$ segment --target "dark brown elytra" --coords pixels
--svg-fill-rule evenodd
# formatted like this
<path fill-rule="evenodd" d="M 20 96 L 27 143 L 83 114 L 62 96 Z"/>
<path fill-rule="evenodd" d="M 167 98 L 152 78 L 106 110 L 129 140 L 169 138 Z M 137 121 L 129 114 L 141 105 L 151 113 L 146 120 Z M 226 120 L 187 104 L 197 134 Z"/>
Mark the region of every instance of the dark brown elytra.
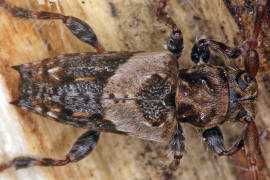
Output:
<path fill-rule="evenodd" d="M 70 31 L 81 40 L 93 46 L 99 53 L 84 53 L 61 55 L 47 59 L 13 67 L 21 74 L 20 87 L 20 97 L 13 104 L 46 116 L 51 117 L 60 122 L 83 128 L 91 129 L 82 135 L 76 142 L 64 160 L 56 160 L 48 158 L 38 159 L 27 157 L 20 157 L 6 163 L 1 164 L 2 170 L 10 167 L 23 168 L 36 165 L 43 166 L 58 166 L 77 161 L 87 155 L 95 146 L 101 131 L 127 134 L 155 141 L 169 141 L 175 158 L 164 175 L 165 180 L 172 177 L 172 173 L 177 167 L 183 155 L 184 145 L 184 138 L 180 123 L 185 122 L 189 123 L 204 130 L 203 135 L 208 146 L 219 155 L 231 155 L 244 145 L 248 156 L 251 175 L 253 179 L 258 179 L 257 161 L 258 141 L 258 135 L 254 121 L 256 111 L 255 107 L 257 94 L 257 85 L 255 79 L 258 69 L 258 57 L 256 49 L 260 26 L 266 10 L 259 11 L 255 22 L 254 35 L 244 44 L 235 48 L 228 47 L 221 43 L 204 39 L 195 44 L 192 50 L 191 59 L 198 65 L 193 68 L 178 70 L 177 58 L 181 55 L 183 47 L 183 40 L 181 31 L 164 11 L 167 1 L 160 1 L 157 15 L 173 29 L 168 42 L 168 48 L 171 52 L 149 53 L 121 52 L 104 52 L 104 48 L 99 42 L 92 29 L 82 21 L 76 18 L 48 12 L 35 12 L 14 7 L 1 0 L 0 5 L 15 16 L 22 18 L 45 19 L 61 19 Z M 227 120 L 239 120 L 247 124 L 247 128 L 242 137 L 229 148 L 225 150 L 221 130 L 216 126 Z M 244 57 L 245 71 L 237 68 L 221 67 L 206 64 L 210 55 L 209 47 L 219 50 L 230 58 L 235 58 L 241 55 Z M 266 1 L 259 1 L 257 9 L 265 9 Z"/>

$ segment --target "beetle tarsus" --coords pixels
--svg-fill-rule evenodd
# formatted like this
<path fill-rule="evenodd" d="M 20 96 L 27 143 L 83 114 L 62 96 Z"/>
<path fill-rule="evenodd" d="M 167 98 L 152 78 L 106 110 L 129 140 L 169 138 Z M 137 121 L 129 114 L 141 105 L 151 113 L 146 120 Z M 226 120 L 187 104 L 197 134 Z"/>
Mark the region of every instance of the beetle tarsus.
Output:
<path fill-rule="evenodd" d="M 96 145 L 100 133 L 95 131 L 88 131 L 81 135 L 78 139 L 74 144 L 71 149 L 67 154 L 65 159 L 63 160 L 57 160 L 50 158 L 42 158 L 22 157 L 18 157 L 13 159 L 13 160 L 3 163 L 0 164 L 0 172 L 1 172 L 9 168 L 14 167 L 17 169 L 27 168 L 33 166 L 63 166 L 67 164 L 72 162 L 76 162 L 82 159 L 90 153 Z"/>
<path fill-rule="evenodd" d="M 193 46 L 191 54 L 191 59 L 194 63 L 198 64 L 199 63 L 207 63 L 209 61 L 210 55 L 210 51 L 207 45 L 204 44 L 204 41 L 206 40 L 201 40 Z"/>
<path fill-rule="evenodd" d="M 7 3 L 7 2 L 3 0 L 1 1 L 0 2 L 0 7 L 2 7 L 5 9 L 15 17 L 22 18 L 32 19 L 47 20 L 51 20 L 58 19 L 62 20 L 65 25 L 72 33 L 74 35 L 80 40 L 92 46 L 96 49 L 97 52 L 104 52 L 105 50 L 101 43 L 99 42 L 95 33 L 91 27 L 85 22 L 77 18 L 71 16 L 67 16 L 57 13 L 48 12 L 42 11 L 33 11 L 26 9 L 13 6 Z"/>
<path fill-rule="evenodd" d="M 49 158 L 40 158 L 22 157 L 18 157 L 16 158 L 15 158 L 11 161 L 4 163 L 0 164 L 0 172 L 1 172 L 11 167 L 15 167 L 16 170 L 26 168 L 33 166 L 63 166 L 71 162 L 69 158 L 67 158 L 63 160 L 56 160 Z"/>

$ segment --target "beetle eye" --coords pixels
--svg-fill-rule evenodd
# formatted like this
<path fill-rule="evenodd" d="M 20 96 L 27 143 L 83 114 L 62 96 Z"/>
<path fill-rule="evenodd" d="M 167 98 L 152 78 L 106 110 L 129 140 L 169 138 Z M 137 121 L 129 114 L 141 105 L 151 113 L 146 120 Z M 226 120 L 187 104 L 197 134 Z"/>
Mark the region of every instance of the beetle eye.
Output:
<path fill-rule="evenodd" d="M 246 110 L 242 108 L 239 112 L 235 119 L 238 120 L 239 120 L 245 116 L 247 115 L 247 114 Z"/>
<path fill-rule="evenodd" d="M 236 77 L 237 84 L 238 84 L 241 90 L 244 90 L 248 87 L 249 83 L 253 80 L 246 74 L 248 73 L 242 72 L 240 72 Z"/>
<path fill-rule="evenodd" d="M 244 74 L 244 81 L 248 84 L 251 82 L 251 78 L 246 74 Z"/>

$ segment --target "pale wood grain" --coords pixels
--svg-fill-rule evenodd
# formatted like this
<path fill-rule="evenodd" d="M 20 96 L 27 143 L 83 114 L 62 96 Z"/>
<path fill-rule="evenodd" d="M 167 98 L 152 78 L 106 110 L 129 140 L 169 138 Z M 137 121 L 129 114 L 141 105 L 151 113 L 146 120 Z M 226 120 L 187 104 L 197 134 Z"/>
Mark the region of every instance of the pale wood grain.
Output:
<path fill-rule="evenodd" d="M 7 160 L 19 155 L 32 155 L 38 157 L 54 157 L 59 159 L 63 158 L 75 140 L 84 130 L 60 124 L 32 113 L 26 112 L 7 103 L 17 97 L 18 75 L 10 66 L 45 58 L 60 54 L 76 52 L 94 51 L 92 48 L 76 39 L 59 21 L 44 21 L 24 20 L 13 17 L 0 8 L 0 125 L 0 162 Z M 9 2 L 18 6 L 38 10 L 58 12 L 80 18 L 90 24 L 107 50 L 120 51 L 126 50 L 159 51 L 165 50 L 166 41 L 169 34 L 166 27 L 157 21 L 155 14 L 155 0 L 74 0 L 50 2 L 46 0 L 9 0 Z M 37 167 L 16 171 L 12 169 L 0 174 L 0 180 L 18 180 L 25 179 L 29 180 L 86 179 L 100 180 L 149 179 L 160 179 L 162 171 L 171 159 L 171 155 L 166 144 L 160 144 L 129 137 L 111 134 L 103 134 L 97 146 L 91 155 L 77 163 L 55 168 L 48 167 L 42 168 Z M 233 39 L 238 31 L 237 27 L 221 0 L 194 0 L 184 1 L 172 0 L 169 6 L 169 11 L 183 32 L 185 44 L 184 52 L 180 59 L 181 67 L 187 67 L 192 64 L 189 60 L 190 50 L 196 39 L 207 37 L 233 45 Z M 235 173 L 235 166 L 229 157 L 218 157 L 205 147 L 198 131 L 188 125 L 183 125 L 186 138 L 186 153 L 177 172 L 177 179 L 186 180 L 191 180 L 195 179 L 206 180 L 212 179 L 217 180 L 237 179 Z M 270 155 L 267 151 L 270 145 L 262 141 L 262 148 L 268 163 Z M 118 16 L 112 17 L 109 2 L 114 2 Z M 268 106 L 263 106 L 261 110 L 268 115 Z M 265 115 L 258 117 L 267 121 Z M 201 19 L 197 20 L 194 16 Z"/>

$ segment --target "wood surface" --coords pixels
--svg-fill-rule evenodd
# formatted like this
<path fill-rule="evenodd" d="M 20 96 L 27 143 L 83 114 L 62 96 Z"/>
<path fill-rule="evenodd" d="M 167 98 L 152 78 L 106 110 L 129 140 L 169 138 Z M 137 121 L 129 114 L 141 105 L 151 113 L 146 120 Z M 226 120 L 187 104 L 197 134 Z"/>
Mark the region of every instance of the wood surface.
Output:
<path fill-rule="evenodd" d="M 58 21 L 39 21 L 14 18 L 4 10 L 0 8 L 0 163 L 21 155 L 29 155 L 37 157 L 53 157 L 59 159 L 63 158 L 76 139 L 84 130 L 57 123 L 51 120 L 22 110 L 8 103 L 18 97 L 18 73 L 9 67 L 11 66 L 66 53 L 94 51 L 94 49 L 78 40 Z M 28 0 L 7 0 L 12 4 L 29 9 L 56 12 L 77 17 L 89 23 L 106 49 L 110 51 L 166 51 L 166 42 L 170 32 L 163 23 L 158 22 L 155 13 L 157 1 L 151 0 Z M 172 157 L 167 145 L 143 140 L 132 137 L 103 133 L 94 151 L 87 157 L 79 162 L 70 164 L 64 167 L 34 167 L 17 171 L 10 169 L 0 174 L 0 180 L 68 180 L 72 179 L 89 180 L 141 180 L 160 179 L 162 172 L 170 161 Z M 231 46 L 241 43 L 237 26 L 221 0 L 171 0 L 168 7 L 169 13 L 177 23 L 183 32 L 185 46 L 183 54 L 179 60 L 181 68 L 188 67 L 194 64 L 190 61 L 190 52 L 193 44 L 200 38 L 209 38 L 226 43 Z M 186 151 L 177 172 L 177 179 L 186 180 L 232 180 L 237 179 L 237 169 L 242 168 L 233 163 L 232 157 L 218 157 L 204 146 L 200 132 L 191 126 L 184 123 L 183 127 L 186 139 Z M 258 101 L 259 111 L 256 122 L 266 128 L 270 126 L 268 104 L 264 101 L 269 97 L 267 93 Z M 232 123 L 226 123 L 224 127 L 226 140 L 231 138 L 235 132 L 239 134 L 238 126 Z M 270 143 L 261 140 L 261 148 L 268 165 L 270 165 Z M 110 3 L 114 3 L 116 16 L 112 14 Z"/>

